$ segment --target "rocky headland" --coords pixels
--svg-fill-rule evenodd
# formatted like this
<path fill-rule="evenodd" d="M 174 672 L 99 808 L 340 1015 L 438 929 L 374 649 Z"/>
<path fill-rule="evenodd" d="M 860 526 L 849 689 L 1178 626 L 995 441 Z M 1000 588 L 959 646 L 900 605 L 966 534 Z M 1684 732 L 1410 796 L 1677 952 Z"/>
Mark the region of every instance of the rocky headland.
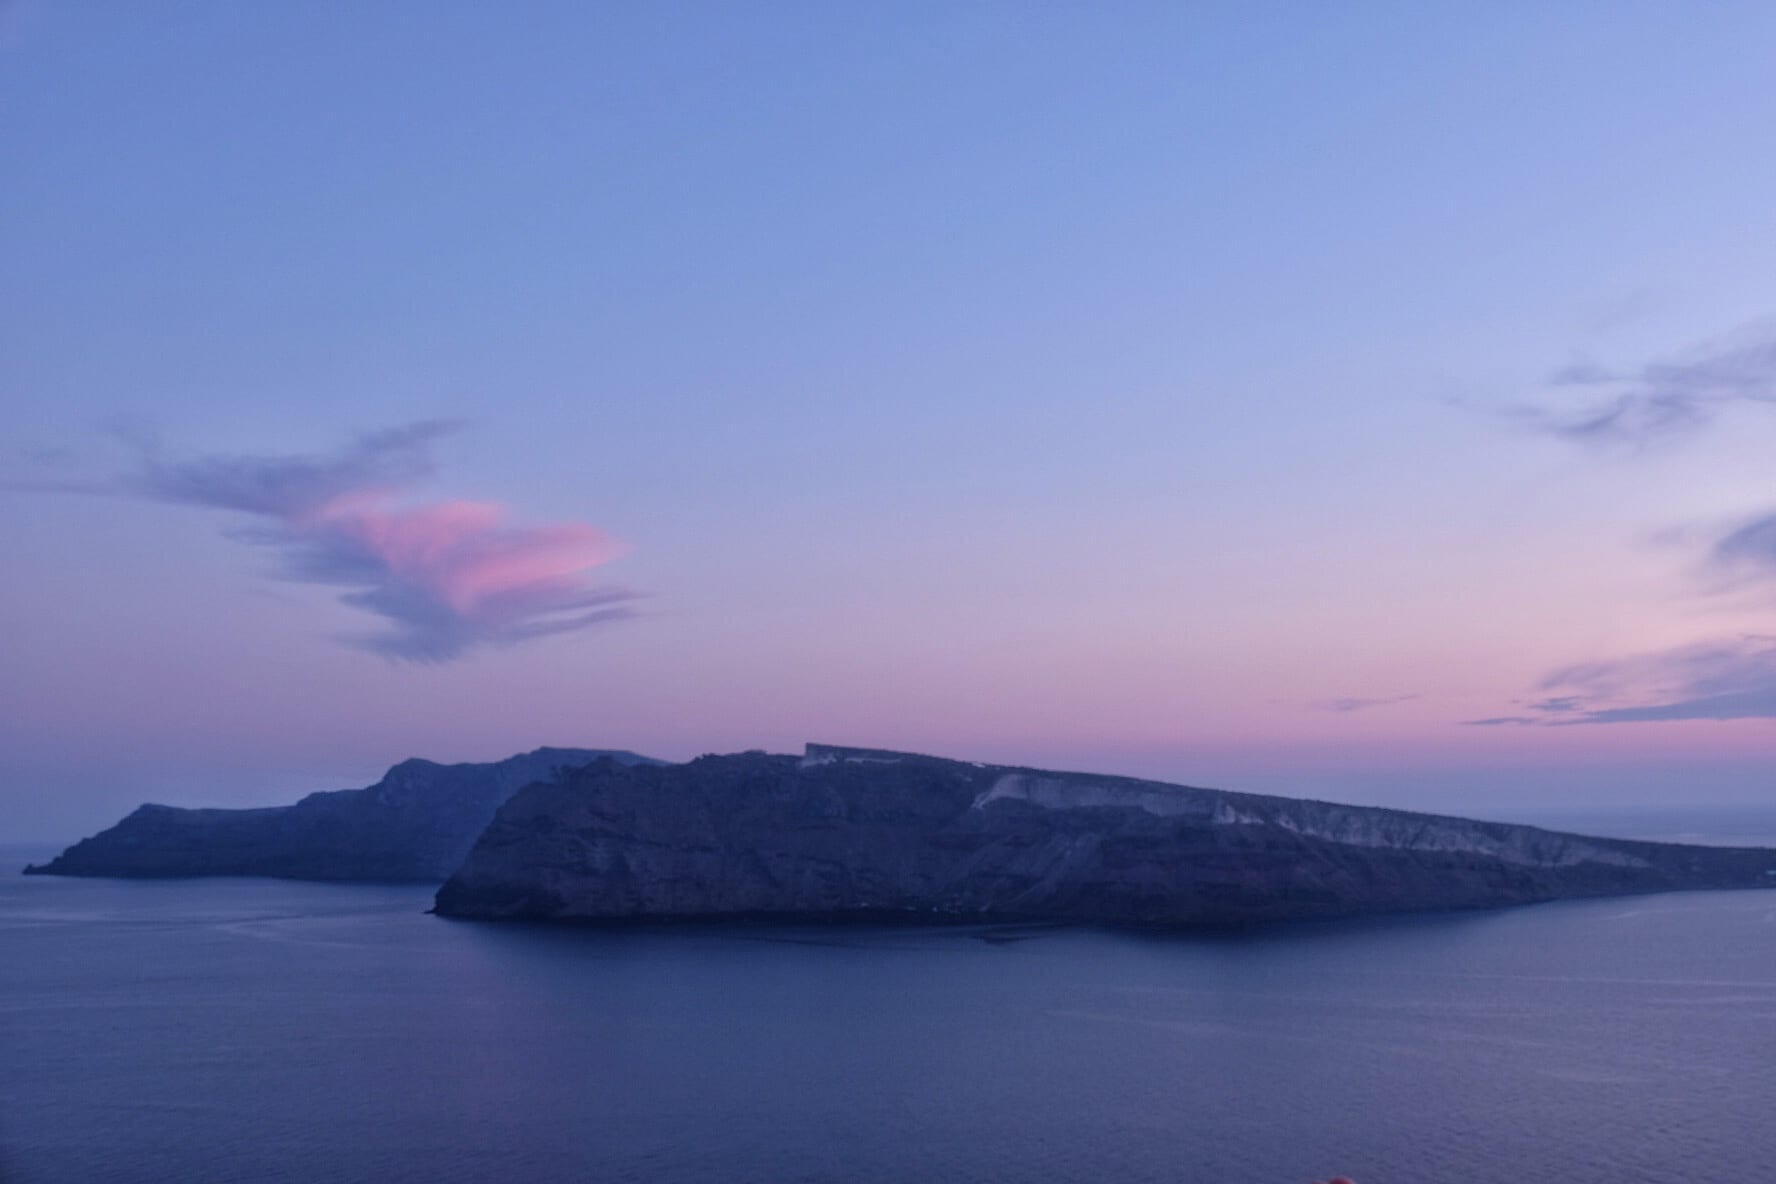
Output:
<path fill-rule="evenodd" d="M 1400 911 L 1479 908 L 1579 897 L 1678 890 L 1776 887 L 1776 850 L 1695 846 L 1587 837 L 1525 826 L 1181 786 L 1125 778 L 987 765 L 873 750 L 810 745 L 802 757 L 758 753 L 705 757 L 677 766 L 600 760 L 507 799 L 436 897 L 436 911 L 444 916 L 597 922 L 738 917 L 1058 921 L 1142 925 L 1216 925 Z"/>
<path fill-rule="evenodd" d="M 627 751 L 543 748 L 493 763 L 445 765 L 415 758 L 393 766 L 379 782 L 366 788 L 313 793 L 291 805 L 251 809 L 191 809 L 145 804 L 112 827 L 76 844 L 45 865 L 26 867 L 26 874 L 126 877 L 258 876 L 335 881 L 441 881 L 457 868 L 500 804 L 522 786 L 550 781 L 560 771 L 602 759 L 617 767 L 650 763 L 650 759 Z"/>

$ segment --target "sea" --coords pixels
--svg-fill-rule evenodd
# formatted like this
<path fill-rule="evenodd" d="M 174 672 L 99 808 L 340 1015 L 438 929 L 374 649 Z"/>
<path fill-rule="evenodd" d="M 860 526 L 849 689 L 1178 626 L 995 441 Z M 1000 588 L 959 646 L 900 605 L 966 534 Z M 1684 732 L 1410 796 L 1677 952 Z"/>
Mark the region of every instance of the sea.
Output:
<path fill-rule="evenodd" d="M 1688 893 L 1210 933 L 1158 933 L 1033 926 L 667 926 L 609 929 L 453 921 L 428 915 L 431 888 L 228 879 L 152 882 L 17 876 L 51 848 L 0 848 L 0 1179 L 9 1184 L 904 1184 L 1304 1184 L 1342 1174 L 1362 1184 L 1747 1184 L 1776 1167 L 1776 892 Z"/>

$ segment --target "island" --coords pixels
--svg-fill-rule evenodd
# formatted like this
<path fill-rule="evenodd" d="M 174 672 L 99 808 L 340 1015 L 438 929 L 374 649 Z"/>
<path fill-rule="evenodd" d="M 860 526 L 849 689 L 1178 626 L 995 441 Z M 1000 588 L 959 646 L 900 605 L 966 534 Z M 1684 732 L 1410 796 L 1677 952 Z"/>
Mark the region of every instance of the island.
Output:
<path fill-rule="evenodd" d="M 550 780 L 563 770 L 601 759 L 619 767 L 652 763 L 652 759 L 628 751 L 545 747 L 496 762 L 443 764 L 413 758 L 395 765 L 374 786 L 314 793 L 291 805 L 250 809 L 191 809 L 146 803 L 112 827 L 74 845 L 45 865 L 25 867 L 25 874 L 114 877 L 262 876 L 326 881 L 439 882 L 457 868 L 500 804 L 522 786 Z"/>
<path fill-rule="evenodd" d="M 1217 926 L 1386 912 L 1481 908 L 1581 897 L 1682 890 L 1776 888 L 1776 850 L 1698 846 L 1587 837 L 1525 826 L 1101 776 L 992 765 L 869 749 L 810 744 L 801 756 L 748 752 L 662 766 L 602 759 L 511 795 L 437 894 L 434 912 L 445 917 L 601 923 L 701 919 L 1040 921 L 1149 926 Z"/>

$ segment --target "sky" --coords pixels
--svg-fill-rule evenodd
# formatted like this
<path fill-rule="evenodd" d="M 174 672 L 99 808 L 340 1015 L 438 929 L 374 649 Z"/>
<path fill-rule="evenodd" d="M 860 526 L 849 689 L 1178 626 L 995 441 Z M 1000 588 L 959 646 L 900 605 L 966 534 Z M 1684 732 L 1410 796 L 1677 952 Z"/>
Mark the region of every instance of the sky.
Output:
<path fill-rule="evenodd" d="M 576 3 L 11 3 L 0 22 L 0 838 L 64 840 L 102 827 L 140 802 L 253 806 L 370 781 L 398 759 L 490 760 L 545 744 L 628 748 L 661 757 L 834 742 L 1509 819 L 1549 808 L 1776 802 L 1776 280 L 1776 89 L 1768 86 L 1769 4 Z"/>

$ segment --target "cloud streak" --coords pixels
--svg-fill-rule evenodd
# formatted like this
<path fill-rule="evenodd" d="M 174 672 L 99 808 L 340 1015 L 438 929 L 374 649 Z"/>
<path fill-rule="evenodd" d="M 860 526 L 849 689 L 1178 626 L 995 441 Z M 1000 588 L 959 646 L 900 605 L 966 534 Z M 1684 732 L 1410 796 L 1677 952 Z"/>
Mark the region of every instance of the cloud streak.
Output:
<path fill-rule="evenodd" d="M 1582 389 L 1589 396 L 1588 405 L 1574 412 L 1543 407 L 1519 408 L 1519 414 L 1544 431 L 1573 441 L 1645 443 L 1699 427 L 1711 421 L 1724 407 L 1738 402 L 1776 403 L 1776 322 L 1762 321 L 1701 344 L 1676 357 L 1650 362 L 1626 371 L 1590 365 L 1569 366 L 1550 377 L 1554 387 Z"/>
<path fill-rule="evenodd" d="M 381 618 L 384 628 L 344 639 L 351 645 L 394 658 L 431 664 L 455 660 L 480 647 L 508 645 L 583 629 L 631 615 L 632 592 L 591 583 L 586 573 L 624 553 L 624 546 L 590 524 L 508 525 L 504 506 L 461 500 L 407 505 L 401 498 L 434 472 L 432 445 L 457 426 L 435 420 L 364 435 L 333 455 L 215 455 L 169 460 L 149 450 L 137 471 L 122 479 L 113 491 L 164 503 L 223 510 L 247 516 L 248 524 L 229 531 L 230 537 L 277 552 L 280 579 L 343 588 L 341 602 Z"/>
<path fill-rule="evenodd" d="M 1628 658 L 1579 664 L 1556 671 L 1542 681 L 1542 690 L 1566 692 L 1527 705 L 1527 713 L 1464 721 L 1471 726 L 1555 726 L 1688 720 L 1776 719 L 1776 638 L 1754 635 L 1676 647 Z"/>
<path fill-rule="evenodd" d="M 1519 713 L 1462 721 L 1469 726 L 1554 726 L 1686 720 L 1776 719 L 1776 638 L 1752 635 L 1701 642 L 1632 657 L 1569 666 L 1548 675 L 1539 686 L 1546 697 L 1524 705 Z M 1518 408 L 1518 413 L 1540 428 L 1573 441 L 1644 443 L 1704 426 L 1733 404 L 1776 404 L 1776 320 L 1752 323 L 1671 359 L 1651 362 L 1629 372 L 1574 365 L 1552 377 L 1553 384 L 1596 392 L 1601 398 L 1579 413 L 1558 413 L 1545 408 Z M 1705 550 L 1701 573 L 1716 590 L 1776 589 L 1776 511 L 1766 511 L 1716 535 Z"/>
<path fill-rule="evenodd" d="M 1526 713 L 1464 721 L 1475 726 L 1544 726 L 1685 720 L 1776 719 L 1776 638 L 1757 634 L 1700 642 L 1627 658 L 1578 664 L 1552 672 L 1539 685 L 1550 696 L 1527 705 Z M 1743 590 L 1776 588 L 1776 511 L 1751 517 L 1721 534 L 1708 546 L 1703 570 L 1719 583 Z"/>
<path fill-rule="evenodd" d="M 1417 693 L 1410 693 L 1383 697 L 1344 697 L 1314 702 L 1309 705 L 1313 709 L 1341 714 L 1358 712 L 1414 700 L 1421 696 Z"/>
<path fill-rule="evenodd" d="M 1767 512 L 1750 518 L 1721 536 L 1710 547 L 1708 557 L 1709 566 L 1716 574 L 1741 584 L 1776 582 L 1776 512 Z"/>

